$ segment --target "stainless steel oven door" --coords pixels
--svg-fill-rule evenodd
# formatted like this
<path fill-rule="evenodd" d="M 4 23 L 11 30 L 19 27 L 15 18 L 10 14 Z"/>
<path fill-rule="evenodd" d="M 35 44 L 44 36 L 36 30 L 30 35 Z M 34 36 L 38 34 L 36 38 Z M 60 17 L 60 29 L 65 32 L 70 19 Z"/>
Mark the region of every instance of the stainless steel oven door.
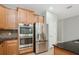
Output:
<path fill-rule="evenodd" d="M 20 38 L 20 48 L 26 48 L 32 46 L 32 39 L 30 38 Z"/>

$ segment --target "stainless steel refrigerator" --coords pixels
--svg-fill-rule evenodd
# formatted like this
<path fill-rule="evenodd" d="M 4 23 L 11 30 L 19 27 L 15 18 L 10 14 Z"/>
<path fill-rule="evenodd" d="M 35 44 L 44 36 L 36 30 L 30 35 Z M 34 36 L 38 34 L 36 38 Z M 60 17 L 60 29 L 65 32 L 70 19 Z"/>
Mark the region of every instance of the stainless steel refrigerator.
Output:
<path fill-rule="evenodd" d="M 33 44 L 34 48 L 34 53 L 39 54 L 37 53 L 41 53 L 47 51 L 48 51 L 48 25 L 47 24 L 35 23 L 34 26 L 34 46 Z"/>

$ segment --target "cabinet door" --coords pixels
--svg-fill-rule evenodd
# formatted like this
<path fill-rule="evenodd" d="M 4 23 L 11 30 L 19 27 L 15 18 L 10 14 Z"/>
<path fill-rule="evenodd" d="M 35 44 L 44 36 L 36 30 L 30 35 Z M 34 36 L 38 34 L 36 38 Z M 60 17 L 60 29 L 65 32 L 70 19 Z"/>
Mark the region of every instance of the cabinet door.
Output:
<path fill-rule="evenodd" d="M 2 6 L 0 6 L 0 28 L 5 28 L 6 22 L 5 20 L 6 18 L 5 10 L 7 10 Z"/>
<path fill-rule="evenodd" d="M 27 48 L 23 48 L 19 49 L 19 54 L 26 54 L 34 52 L 33 51 L 33 47 L 29 47 Z"/>
<path fill-rule="evenodd" d="M 44 17 L 42 16 L 38 16 L 39 20 L 39 23 L 44 23 Z"/>
<path fill-rule="evenodd" d="M 29 12 L 29 16 L 30 16 L 29 20 L 29 24 L 33 24 L 35 22 L 33 13 L 31 12 Z"/>
<path fill-rule="evenodd" d="M 18 54 L 18 44 L 17 40 L 10 40 L 5 42 L 6 44 L 6 50 L 7 48 L 6 53 L 8 55 L 14 55 Z"/>
<path fill-rule="evenodd" d="M 38 16 L 36 15 L 34 15 L 34 23 L 39 23 Z"/>
<path fill-rule="evenodd" d="M 29 24 L 30 22 L 30 16 L 31 18 L 30 13 L 27 9 L 26 11 L 26 22 L 24 23 Z"/>
<path fill-rule="evenodd" d="M 15 29 L 16 27 L 16 10 L 10 9 L 6 9 L 6 24 L 7 22 L 6 27 L 8 29 Z"/>
<path fill-rule="evenodd" d="M 4 43 L 0 42 L 0 55 L 3 55 L 3 44 Z"/>
<path fill-rule="evenodd" d="M 18 23 L 23 23 L 27 24 L 29 19 L 29 12 L 25 10 L 21 9 L 18 9 Z"/>

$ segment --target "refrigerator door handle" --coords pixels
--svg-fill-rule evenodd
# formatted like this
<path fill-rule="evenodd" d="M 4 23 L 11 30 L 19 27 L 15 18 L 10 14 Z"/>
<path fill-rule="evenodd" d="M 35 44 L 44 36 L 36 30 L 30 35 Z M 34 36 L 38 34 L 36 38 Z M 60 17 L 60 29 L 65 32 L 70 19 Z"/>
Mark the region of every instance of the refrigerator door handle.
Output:
<path fill-rule="evenodd" d="M 39 34 L 37 34 L 37 39 L 39 39 Z"/>

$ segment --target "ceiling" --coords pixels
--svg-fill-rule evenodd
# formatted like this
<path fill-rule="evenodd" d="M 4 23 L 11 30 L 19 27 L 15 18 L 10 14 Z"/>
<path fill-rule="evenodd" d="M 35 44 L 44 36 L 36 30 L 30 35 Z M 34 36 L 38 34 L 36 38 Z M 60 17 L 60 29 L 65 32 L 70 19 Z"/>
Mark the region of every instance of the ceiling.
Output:
<path fill-rule="evenodd" d="M 51 12 L 55 13 L 58 17 L 59 19 L 63 19 L 75 16 L 79 15 L 79 4 L 6 4 L 4 5 L 10 8 L 22 7 L 23 8 L 30 8 L 36 11 L 37 11 L 37 13 L 41 14 L 45 11 L 50 9 L 48 8 L 52 7 L 54 8 L 50 10 Z M 72 8 L 67 9 L 68 6 L 72 6 Z"/>

